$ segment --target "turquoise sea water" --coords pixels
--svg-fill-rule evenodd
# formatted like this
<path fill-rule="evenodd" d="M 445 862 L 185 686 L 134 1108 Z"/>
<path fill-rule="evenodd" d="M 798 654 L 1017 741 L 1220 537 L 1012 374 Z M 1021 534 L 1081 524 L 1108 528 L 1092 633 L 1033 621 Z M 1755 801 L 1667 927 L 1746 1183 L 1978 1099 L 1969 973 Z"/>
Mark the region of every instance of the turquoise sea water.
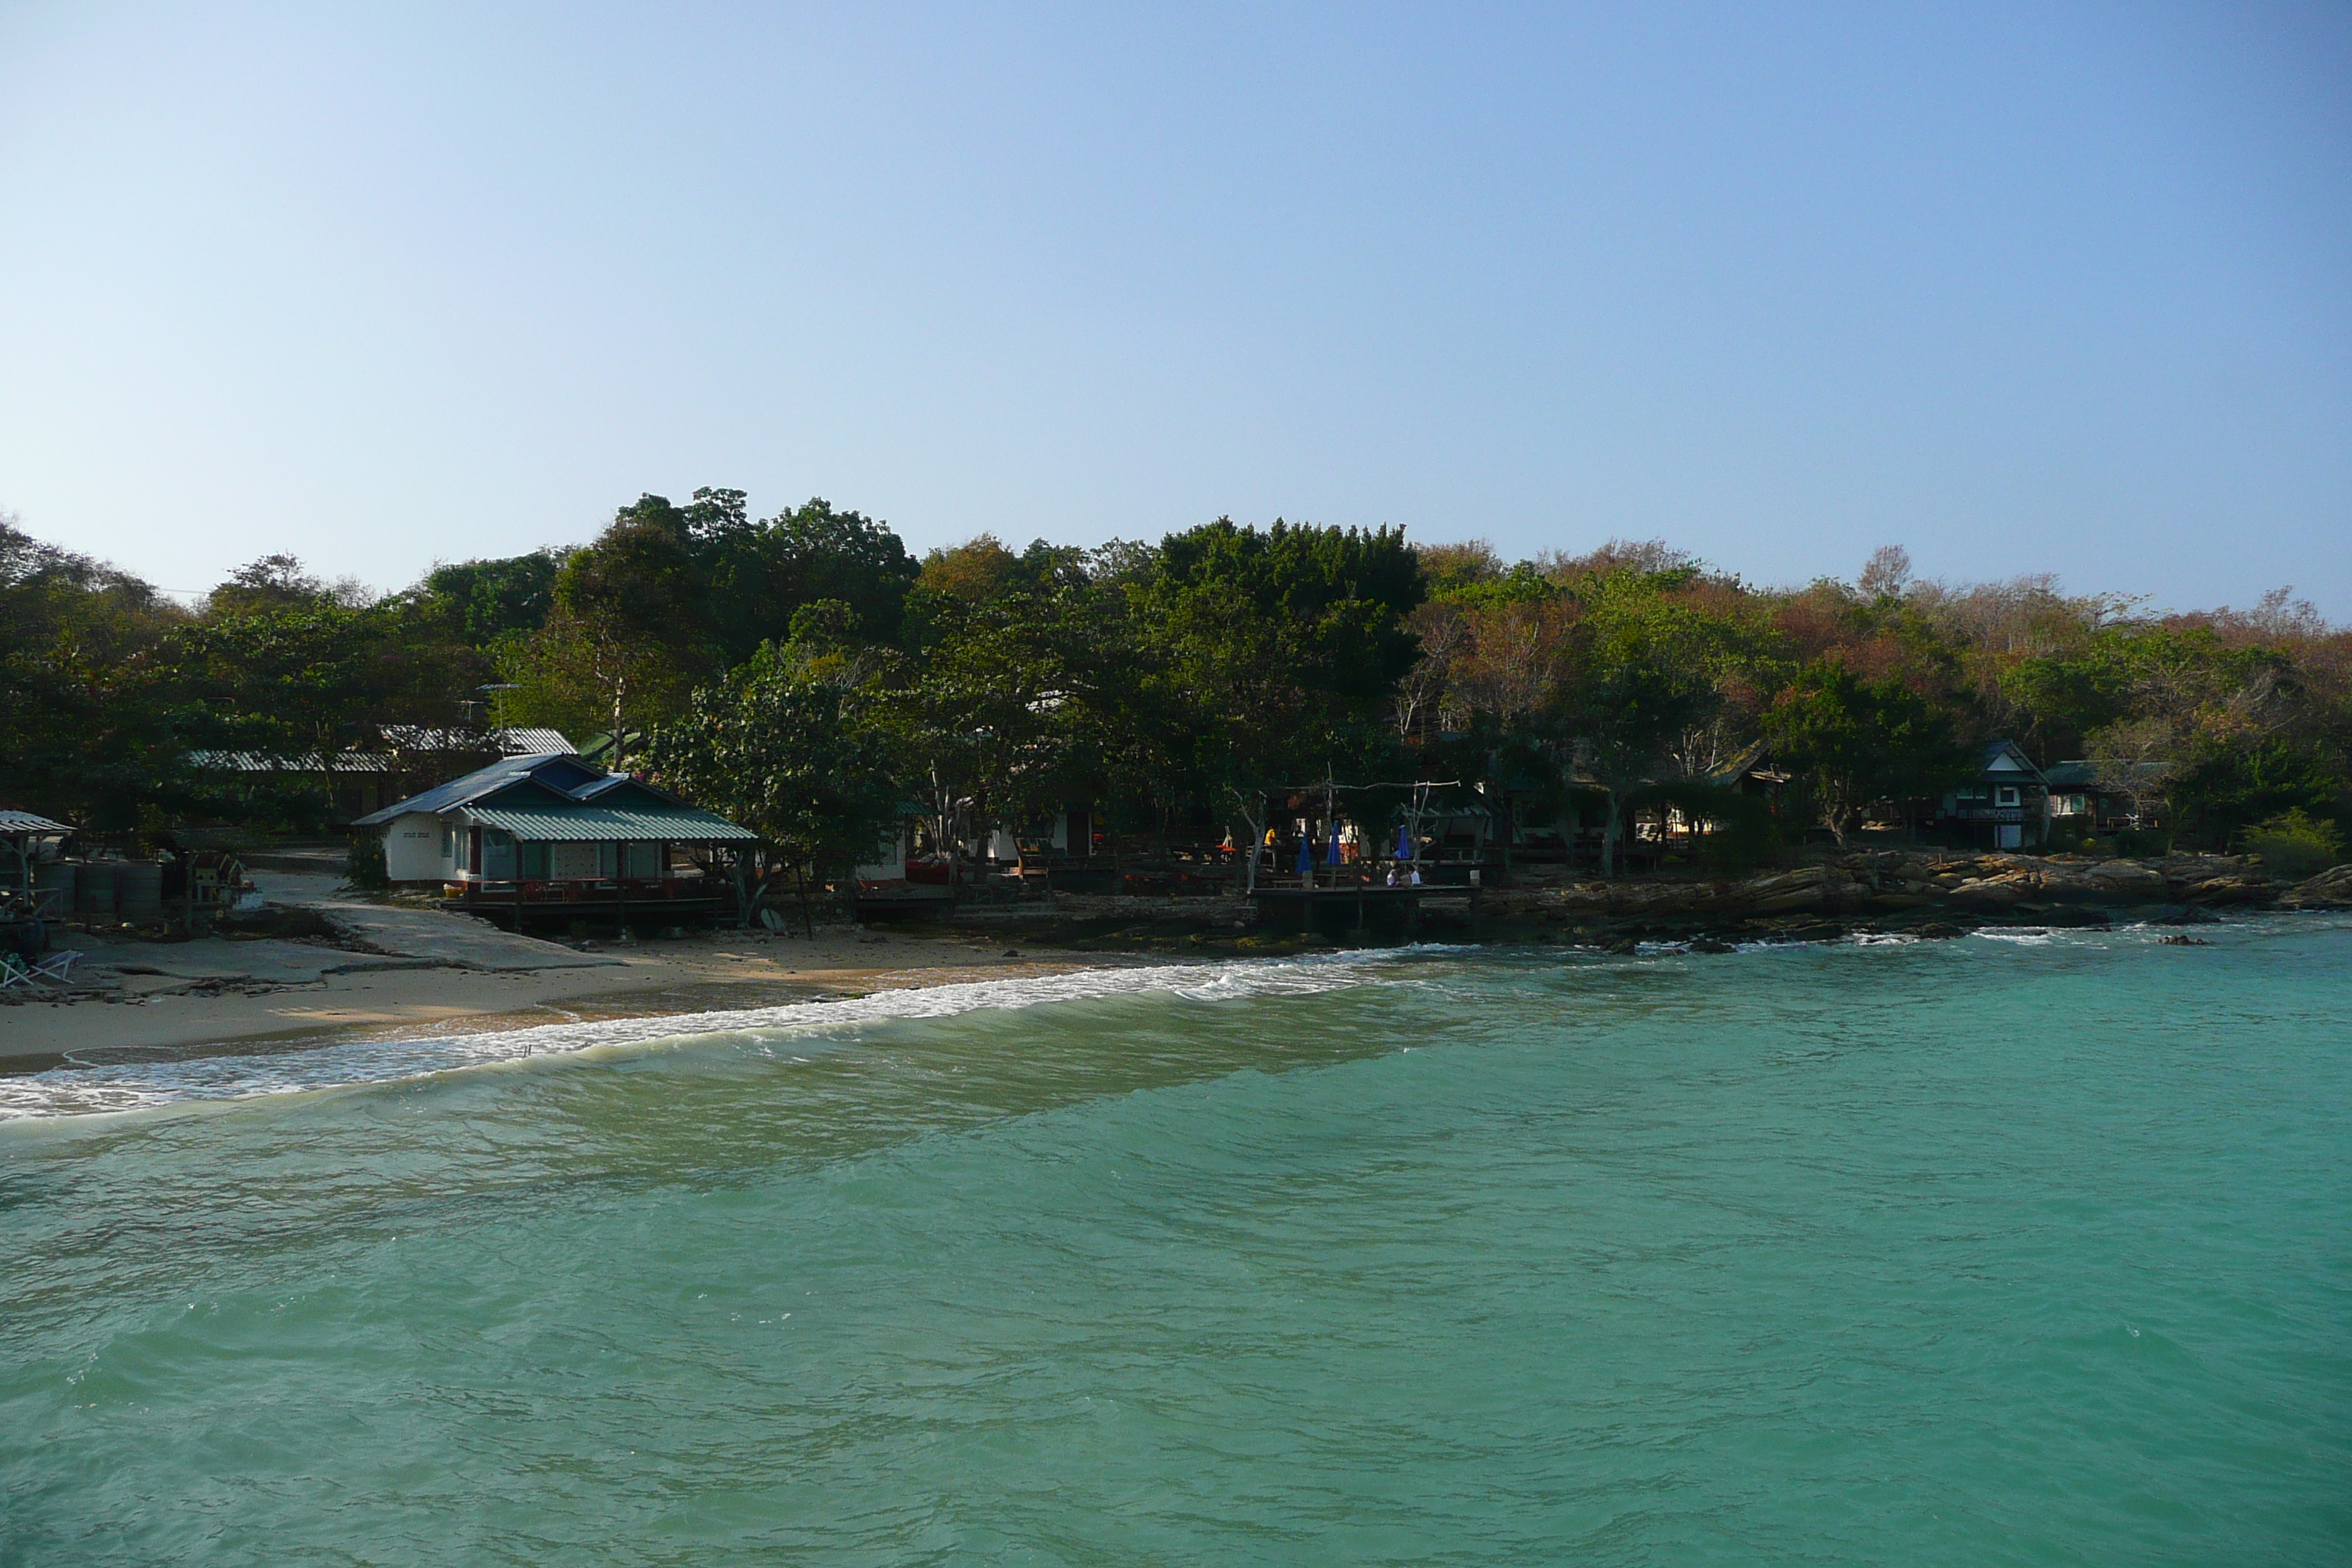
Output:
<path fill-rule="evenodd" d="M 413 1042 L 276 1058 L 0 1079 L 0 1563 L 2345 1563 L 2352 1551 L 2352 921 L 2277 917 L 2200 930 L 2212 947 L 2159 947 L 2153 931 L 1637 958 L 1425 950 L 1029 982 L 706 1021 Z"/>

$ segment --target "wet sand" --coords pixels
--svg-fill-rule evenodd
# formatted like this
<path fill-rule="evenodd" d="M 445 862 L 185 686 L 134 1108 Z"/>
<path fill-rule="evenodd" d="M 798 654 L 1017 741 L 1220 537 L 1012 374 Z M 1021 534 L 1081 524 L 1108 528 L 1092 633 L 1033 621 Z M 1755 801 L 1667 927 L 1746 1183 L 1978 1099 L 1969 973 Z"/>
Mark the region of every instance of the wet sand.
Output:
<path fill-rule="evenodd" d="M 605 950 L 614 965 L 490 973 L 454 968 L 393 969 L 329 975 L 315 984 L 280 986 L 226 984 L 215 993 L 164 976 L 123 975 L 119 988 L 78 990 L 69 1003 L 47 993 L 32 1003 L 0 1009 L 0 1070 L 37 1070 L 65 1058 L 93 1061 L 209 1053 L 380 1033 L 522 1028 L 565 1020 L 669 1015 L 776 1005 L 819 996 L 1020 977 L 1150 961 L 1105 953 L 1037 955 L 962 933 L 913 936 L 821 929 L 817 939 L 727 930 Z"/>

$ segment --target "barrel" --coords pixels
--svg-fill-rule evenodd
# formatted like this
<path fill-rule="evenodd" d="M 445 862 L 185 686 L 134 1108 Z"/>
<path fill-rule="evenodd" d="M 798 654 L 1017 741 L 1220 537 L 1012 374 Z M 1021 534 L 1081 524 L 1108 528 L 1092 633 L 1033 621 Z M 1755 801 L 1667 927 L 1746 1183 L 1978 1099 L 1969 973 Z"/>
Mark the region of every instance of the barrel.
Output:
<path fill-rule="evenodd" d="M 164 919 L 162 888 L 163 867 L 156 861 L 131 861 L 121 865 L 118 876 L 116 904 L 118 915 L 122 921 L 146 923 L 159 922 Z"/>
<path fill-rule="evenodd" d="M 61 918 L 73 914 L 77 907 L 77 872 L 79 868 L 75 862 L 38 862 L 35 867 L 35 887 L 41 893 L 56 892 L 55 903 L 44 900 L 44 906 Z"/>
<path fill-rule="evenodd" d="M 75 913 L 86 917 L 111 917 L 116 910 L 118 881 L 121 862 L 86 862 L 79 865 L 76 889 Z"/>

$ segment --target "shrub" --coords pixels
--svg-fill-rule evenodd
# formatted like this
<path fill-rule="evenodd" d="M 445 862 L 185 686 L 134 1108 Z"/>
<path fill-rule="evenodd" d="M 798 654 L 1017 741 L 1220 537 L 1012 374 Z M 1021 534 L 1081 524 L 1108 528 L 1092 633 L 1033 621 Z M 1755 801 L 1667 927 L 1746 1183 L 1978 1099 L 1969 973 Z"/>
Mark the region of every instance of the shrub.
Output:
<path fill-rule="evenodd" d="M 2245 834 L 2245 847 L 2263 860 L 2265 868 L 2280 876 L 2296 879 L 2305 879 L 2343 861 L 2343 837 L 2335 824 L 2311 816 L 2298 807 L 2269 819 Z"/>
<path fill-rule="evenodd" d="M 353 886 L 366 889 L 382 890 L 390 887 L 383 839 L 380 834 L 362 832 L 352 837 L 345 868 L 346 879 Z"/>

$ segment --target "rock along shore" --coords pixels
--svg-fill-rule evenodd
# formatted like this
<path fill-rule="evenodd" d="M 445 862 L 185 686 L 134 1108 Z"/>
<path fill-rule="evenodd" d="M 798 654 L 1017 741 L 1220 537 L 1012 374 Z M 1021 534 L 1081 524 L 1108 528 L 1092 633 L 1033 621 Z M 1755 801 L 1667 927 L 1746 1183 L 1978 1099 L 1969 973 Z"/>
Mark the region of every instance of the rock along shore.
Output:
<path fill-rule="evenodd" d="M 2292 884 L 2274 879 L 2253 857 L 2184 854 L 2141 860 L 1903 849 L 1867 849 L 1837 854 L 1823 862 L 1739 879 L 1708 880 L 1654 879 L 1545 880 L 1525 873 L 1484 897 L 1480 926 L 1551 928 L 1588 940 L 1709 936 L 1819 938 L 1865 928 L 1939 936 L 1992 924 L 2100 925 L 2121 918 L 2192 923 L 2222 908 L 2352 909 L 2352 863 Z"/>

